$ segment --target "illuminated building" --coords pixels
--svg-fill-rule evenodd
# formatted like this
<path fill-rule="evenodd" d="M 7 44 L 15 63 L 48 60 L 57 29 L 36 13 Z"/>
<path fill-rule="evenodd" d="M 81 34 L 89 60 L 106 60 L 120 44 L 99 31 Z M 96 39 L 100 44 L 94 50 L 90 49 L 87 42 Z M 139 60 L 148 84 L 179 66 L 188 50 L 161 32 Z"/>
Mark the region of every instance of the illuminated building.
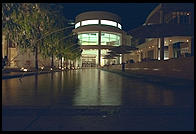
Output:
<path fill-rule="evenodd" d="M 194 8 L 192 3 L 162 3 L 164 4 L 159 4 L 148 16 L 144 24 L 143 25 L 128 32 L 130 35 L 134 37 L 145 38 L 145 41 L 141 44 L 138 45 L 139 50 L 136 51 L 130 54 L 126 54 L 125 59 L 126 60 L 132 59 L 136 62 L 141 62 L 142 60 L 151 59 L 165 60 L 182 56 L 187 57 L 185 56 L 193 55 L 194 49 L 194 29 L 193 25 L 194 23 Z"/>
<path fill-rule="evenodd" d="M 121 18 L 117 15 L 109 12 L 101 11 L 88 11 L 90 12 L 85 12 L 78 15 L 75 20 L 75 29 L 72 31 L 77 34 L 80 41 L 81 49 L 83 50 L 82 53 L 82 57 L 80 58 L 79 65 L 83 67 L 95 67 L 113 63 L 117 64 L 121 64 L 122 60 L 122 55 L 119 56 L 114 59 L 103 59 L 104 56 L 109 52 L 109 48 L 111 48 L 123 45 L 130 45 L 131 41 L 131 36 L 127 35 L 122 29 L 122 27 Z"/>

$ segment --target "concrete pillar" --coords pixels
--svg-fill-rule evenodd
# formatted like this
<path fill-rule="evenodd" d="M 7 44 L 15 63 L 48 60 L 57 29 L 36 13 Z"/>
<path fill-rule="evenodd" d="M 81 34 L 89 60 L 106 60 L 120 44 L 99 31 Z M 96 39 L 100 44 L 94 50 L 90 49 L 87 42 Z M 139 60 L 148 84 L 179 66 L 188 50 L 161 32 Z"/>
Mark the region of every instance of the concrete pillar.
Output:
<path fill-rule="evenodd" d="M 160 60 L 164 60 L 164 37 L 161 37 L 160 40 Z"/>
<path fill-rule="evenodd" d="M 98 40 L 99 49 L 98 50 L 98 66 L 101 66 L 101 48 L 100 50 L 101 44 L 101 31 L 99 31 Z"/>
<path fill-rule="evenodd" d="M 168 45 L 169 58 L 169 59 L 173 58 L 173 45 L 171 44 Z"/>
<path fill-rule="evenodd" d="M 160 10 L 160 24 L 162 24 L 164 20 L 163 10 Z"/>
<path fill-rule="evenodd" d="M 194 56 L 194 36 L 192 36 L 191 39 L 191 55 Z"/>

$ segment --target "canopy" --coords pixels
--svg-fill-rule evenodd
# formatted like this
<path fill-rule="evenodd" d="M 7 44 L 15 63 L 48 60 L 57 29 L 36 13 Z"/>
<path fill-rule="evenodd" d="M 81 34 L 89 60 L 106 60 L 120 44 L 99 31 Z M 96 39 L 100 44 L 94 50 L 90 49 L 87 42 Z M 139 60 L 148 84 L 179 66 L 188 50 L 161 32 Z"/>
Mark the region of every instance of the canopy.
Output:
<path fill-rule="evenodd" d="M 151 25 L 146 25 L 140 26 L 128 32 L 131 36 L 138 38 L 158 38 L 162 37 L 179 36 L 193 36 L 194 34 L 194 25 L 188 24 L 153 24 Z"/>

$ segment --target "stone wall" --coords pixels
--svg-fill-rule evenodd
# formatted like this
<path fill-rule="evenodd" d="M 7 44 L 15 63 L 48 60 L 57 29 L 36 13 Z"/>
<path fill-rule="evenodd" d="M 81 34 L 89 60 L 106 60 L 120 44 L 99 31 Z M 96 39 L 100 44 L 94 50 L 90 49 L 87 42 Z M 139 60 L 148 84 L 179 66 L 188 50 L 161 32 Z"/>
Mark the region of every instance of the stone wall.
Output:
<path fill-rule="evenodd" d="M 194 56 L 190 57 L 183 57 L 176 59 L 172 59 L 161 61 L 158 60 L 154 61 L 143 62 L 135 63 L 130 63 L 126 64 L 125 68 L 126 72 L 132 72 L 140 74 L 146 74 L 153 75 L 166 76 L 178 78 L 182 78 L 187 79 L 194 80 Z M 112 65 L 107 68 L 109 69 L 116 69 L 121 70 L 122 65 Z"/>

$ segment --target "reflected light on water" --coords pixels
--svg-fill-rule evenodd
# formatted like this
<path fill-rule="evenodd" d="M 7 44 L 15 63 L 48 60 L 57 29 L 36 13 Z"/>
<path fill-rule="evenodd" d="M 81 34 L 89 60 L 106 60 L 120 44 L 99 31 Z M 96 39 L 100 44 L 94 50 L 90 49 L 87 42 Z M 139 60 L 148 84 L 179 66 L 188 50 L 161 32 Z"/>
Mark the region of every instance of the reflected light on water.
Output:
<path fill-rule="evenodd" d="M 149 106 L 153 107 L 162 106 L 167 106 L 184 105 L 188 106 L 193 104 L 193 90 L 187 89 L 182 89 L 178 90 L 178 88 L 163 87 L 149 83 L 145 83 L 141 81 L 127 78 L 116 74 L 96 69 L 79 69 L 81 70 L 76 70 L 57 72 L 46 74 L 24 77 L 21 81 L 17 78 L 12 79 L 2 80 L 2 105 L 18 105 L 41 106 L 55 105 L 58 106 L 100 106 L 107 105 L 116 106 L 125 105 L 133 107 L 138 107 Z"/>

